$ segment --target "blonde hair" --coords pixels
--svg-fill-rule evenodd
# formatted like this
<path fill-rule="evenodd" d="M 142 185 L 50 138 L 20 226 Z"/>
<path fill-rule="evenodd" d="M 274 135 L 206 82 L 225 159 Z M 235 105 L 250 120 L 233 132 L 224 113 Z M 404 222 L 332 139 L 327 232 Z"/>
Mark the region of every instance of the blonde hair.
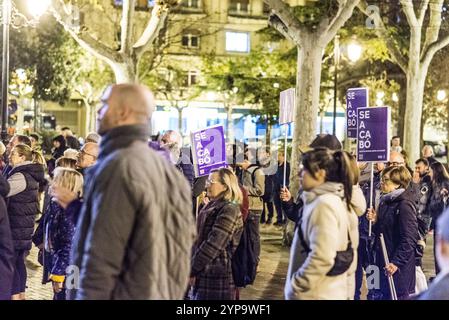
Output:
<path fill-rule="evenodd" d="M 4 156 L 2 155 L 6 152 L 6 148 L 4 144 L 2 144 L 4 143 L 0 141 L 0 156 Z"/>
<path fill-rule="evenodd" d="M 222 198 L 229 201 L 241 204 L 243 200 L 243 196 L 236 176 L 230 169 L 226 168 L 217 169 L 212 171 L 211 173 L 217 173 L 219 177 L 219 182 L 227 188 L 222 194 Z"/>
<path fill-rule="evenodd" d="M 74 158 L 64 156 L 57 159 L 55 165 L 56 163 L 56 167 L 62 167 L 67 168 L 76 169 L 76 164 L 77 162 Z"/>
<path fill-rule="evenodd" d="M 17 152 L 19 156 L 24 156 L 26 161 L 30 161 L 34 163 L 42 165 L 45 167 L 46 163 L 45 159 L 41 153 L 37 151 L 32 149 L 30 146 L 23 144 L 17 144 L 12 150 Z"/>
<path fill-rule="evenodd" d="M 82 174 L 75 170 L 70 168 L 58 167 L 54 171 L 54 177 L 52 181 L 52 185 L 62 187 L 68 189 L 73 192 L 77 193 L 81 198 L 83 190 L 83 183 L 84 183 Z"/>

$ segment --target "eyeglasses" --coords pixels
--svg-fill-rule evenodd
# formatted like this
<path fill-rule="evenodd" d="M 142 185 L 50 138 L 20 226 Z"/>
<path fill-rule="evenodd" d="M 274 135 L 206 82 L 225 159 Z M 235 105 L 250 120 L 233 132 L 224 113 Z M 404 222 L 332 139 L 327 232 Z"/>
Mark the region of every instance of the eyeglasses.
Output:
<path fill-rule="evenodd" d="M 219 183 L 219 182 L 214 180 L 208 179 L 206 181 L 206 185 L 209 185 Z"/>
<path fill-rule="evenodd" d="M 80 152 L 80 154 L 87 155 L 88 155 L 94 158 L 98 158 L 94 155 L 86 152 L 85 150 L 81 149 Z"/>

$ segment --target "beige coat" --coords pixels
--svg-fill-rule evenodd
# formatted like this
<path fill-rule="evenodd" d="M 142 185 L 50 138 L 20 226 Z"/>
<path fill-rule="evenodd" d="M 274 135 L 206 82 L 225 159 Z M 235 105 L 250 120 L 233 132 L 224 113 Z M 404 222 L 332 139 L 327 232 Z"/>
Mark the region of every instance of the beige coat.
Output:
<path fill-rule="evenodd" d="M 263 171 L 260 167 L 258 170 L 256 166 L 247 168 L 249 169 L 243 171 L 243 184 L 244 188 L 248 191 L 249 205 L 249 210 L 254 210 L 263 211 L 263 202 L 261 198 L 264 194 L 265 190 L 265 176 Z M 253 171 L 254 173 L 254 180 L 253 177 Z"/>
<path fill-rule="evenodd" d="M 357 250 L 359 243 L 359 231 L 358 226 L 359 222 L 358 217 L 362 216 L 366 211 L 367 206 L 365 198 L 363 192 L 358 184 L 353 186 L 353 190 L 351 200 L 352 207 L 353 211 L 349 213 L 350 235 L 354 251 L 354 259 L 348 271 L 348 299 L 353 301 L 355 292 L 355 275 L 357 267 L 357 261 L 358 257 L 357 254 Z"/>
<path fill-rule="evenodd" d="M 343 200 L 343 184 L 328 182 L 308 192 L 303 193 L 304 206 L 302 223 L 300 227 L 304 236 L 304 240 L 311 250 L 308 254 L 303 251 L 297 232 L 295 234 L 291 249 L 290 260 L 285 288 L 285 299 L 316 300 L 320 299 L 337 300 L 346 300 L 348 297 L 350 281 L 348 280 L 349 270 L 338 276 L 326 276 L 334 264 L 336 252 L 346 250 L 348 243 L 348 230 L 352 241 L 358 242 L 358 233 L 356 238 L 350 216 L 355 214 L 348 210 Z M 353 244 L 354 255 L 358 254 L 357 249 Z"/>

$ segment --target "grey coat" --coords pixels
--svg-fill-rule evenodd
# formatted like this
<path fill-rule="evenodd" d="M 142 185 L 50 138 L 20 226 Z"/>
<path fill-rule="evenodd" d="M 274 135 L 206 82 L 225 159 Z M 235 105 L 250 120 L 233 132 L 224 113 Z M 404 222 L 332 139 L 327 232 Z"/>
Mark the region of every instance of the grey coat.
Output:
<path fill-rule="evenodd" d="M 435 278 L 433 282 L 427 290 L 418 296 L 419 301 L 420 300 L 449 300 L 449 272 L 444 275 L 442 274 Z"/>
<path fill-rule="evenodd" d="M 179 171 L 147 146 L 148 134 L 145 126 L 122 126 L 111 130 L 103 137 L 98 163 L 86 172 L 85 197 L 77 227 L 72 250 L 71 264 L 78 266 L 80 275 L 79 290 L 68 293 L 68 297 L 85 300 L 163 299 L 182 299 L 189 281 L 191 250 L 196 232 L 191 210 L 191 193 L 187 182 Z"/>

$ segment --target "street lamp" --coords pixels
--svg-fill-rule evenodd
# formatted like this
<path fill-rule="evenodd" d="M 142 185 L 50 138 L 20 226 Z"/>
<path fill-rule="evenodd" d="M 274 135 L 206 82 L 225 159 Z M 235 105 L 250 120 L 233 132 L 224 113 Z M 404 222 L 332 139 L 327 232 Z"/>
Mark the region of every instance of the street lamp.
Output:
<path fill-rule="evenodd" d="M 444 90 L 438 90 L 437 93 L 437 100 L 441 102 L 445 100 L 446 98 L 446 91 Z"/>
<path fill-rule="evenodd" d="M 8 104 L 9 67 L 9 33 L 10 27 L 17 29 L 29 26 L 35 26 L 38 22 L 38 18 L 44 13 L 51 3 L 51 0 L 42 0 L 38 1 L 34 0 L 27 0 L 27 6 L 33 13 L 34 19 L 29 19 L 17 10 L 12 0 L 3 0 L 1 5 L 2 5 L 0 20 L 3 27 L 3 37 L 2 60 L 2 78 L 1 95 L 2 103 L 1 107 L 2 111 L 1 122 L 2 120 L 1 129 L 1 139 L 6 142 L 7 138 Z"/>
<path fill-rule="evenodd" d="M 335 69 L 334 80 L 334 94 L 333 117 L 333 135 L 336 136 L 336 127 L 337 107 L 338 75 L 338 71 L 340 60 L 342 56 L 340 48 L 340 40 L 338 34 L 334 39 L 334 65 Z M 348 58 L 353 64 L 360 59 L 362 52 L 362 47 L 358 44 L 353 39 L 350 44 L 347 45 L 347 52 Z"/>

